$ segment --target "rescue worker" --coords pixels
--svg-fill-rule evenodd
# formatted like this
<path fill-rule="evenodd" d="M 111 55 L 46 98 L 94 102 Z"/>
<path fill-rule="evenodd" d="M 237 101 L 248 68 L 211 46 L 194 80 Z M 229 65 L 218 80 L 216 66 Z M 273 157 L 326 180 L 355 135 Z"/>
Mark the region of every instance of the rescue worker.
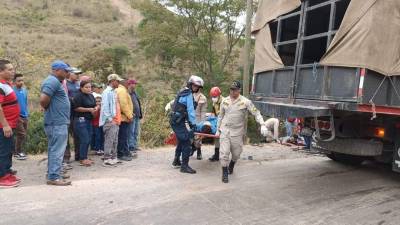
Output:
<path fill-rule="evenodd" d="M 194 101 L 193 97 L 193 93 L 198 91 L 202 85 L 203 81 L 200 77 L 196 76 L 191 76 L 187 82 L 187 86 L 178 93 L 172 106 L 170 117 L 170 124 L 172 128 L 176 135 L 178 142 L 175 153 L 175 157 L 172 165 L 176 167 L 180 165 L 181 166 L 180 171 L 183 173 L 195 174 L 197 172 L 189 166 L 189 159 L 191 151 L 191 140 L 194 134 L 194 130 L 196 130 L 196 118 Z M 182 165 L 179 158 L 182 153 Z M 186 125 L 186 121 L 191 129 L 189 130 Z"/>
<path fill-rule="evenodd" d="M 212 112 L 217 118 L 220 112 L 220 105 L 224 97 L 220 94 L 222 93 L 219 87 L 211 87 L 209 96 L 210 95 L 212 102 Z M 217 138 L 214 140 L 215 144 L 214 155 L 208 159 L 210 160 L 208 161 L 214 162 L 219 161 L 220 138 Z"/>
<path fill-rule="evenodd" d="M 267 127 L 266 140 L 268 142 L 278 142 L 279 134 L 279 119 L 275 118 L 270 118 L 266 120 L 265 123 L 264 122 L 266 129 Z"/>
<path fill-rule="evenodd" d="M 200 78 L 201 80 L 200 85 L 201 85 L 198 91 L 194 92 L 193 93 L 194 100 L 195 102 L 196 122 L 197 124 L 202 122 L 205 121 L 206 117 L 207 109 L 207 99 L 206 97 L 201 91 L 203 87 L 204 83 L 202 79 Z M 192 146 L 192 150 L 191 154 L 192 156 L 196 150 L 197 153 L 197 160 L 202 160 L 202 154 L 201 150 L 202 140 L 201 136 L 195 135 L 194 140 Z"/>
<path fill-rule="evenodd" d="M 257 123 L 261 124 L 261 134 L 266 134 L 266 129 L 263 118 L 258 110 L 250 100 L 240 95 L 241 85 L 239 81 L 234 81 L 230 87 L 230 95 L 222 100 L 221 104 L 220 113 L 218 119 L 218 131 L 220 134 L 220 142 L 221 146 L 220 151 L 220 159 L 222 167 L 222 182 L 227 183 L 229 182 L 228 178 L 228 174 L 232 174 L 234 169 L 235 164 L 240 157 L 243 145 L 243 138 L 245 134 L 245 126 L 247 121 L 246 118 L 249 111 L 255 118 Z M 230 156 L 231 153 L 233 158 L 229 162 Z"/>

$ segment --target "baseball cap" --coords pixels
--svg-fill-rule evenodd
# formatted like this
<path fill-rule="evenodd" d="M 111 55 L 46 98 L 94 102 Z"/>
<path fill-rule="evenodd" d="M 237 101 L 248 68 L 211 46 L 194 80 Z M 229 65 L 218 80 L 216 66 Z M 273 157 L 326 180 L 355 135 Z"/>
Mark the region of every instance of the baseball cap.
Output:
<path fill-rule="evenodd" d="M 82 72 L 82 70 L 75 67 L 71 67 L 71 71 L 69 72 L 76 74 L 81 74 Z"/>
<path fill-rule="evenodd" d="M 68 72 L 71 72 L 72 70 L 70 66 L 63 61 L 61 60 L 55 60 L 51 65 L 51 69 L 54 70 L 64 70 Z"/>
<path fill-rule="evenodd" d="M 91 77 L 86 75 L 82 75 L 84 76 L 80 76 L 79 79 L 81 81 L 91 81 Z"/>
<path fill-rule="evenodd" d="M 117 74 L 110 74 L 107 78 L 108 81 L 116 80 L 118 81 L 122 81 L 125 79 L 123 79 Z"/>
<path fill-rule="evenodd" d="M 231 90 L 241 89 L 241 85 L 240 81 L 234 80 L 236 81 L 233 81 L 230 87 Z"/>
<path fill-rule="evenodd" d="M 101 98 L 102 96 L 102 95 L 94 92 L 91 94 L 95 97 L 93 98 Z"/>
<path fill-rule="evenodd" d="M 133 84 L 137 84 L 137 81 L 134 79 L 129 79 L 127 83 L 128 85 Z"/>

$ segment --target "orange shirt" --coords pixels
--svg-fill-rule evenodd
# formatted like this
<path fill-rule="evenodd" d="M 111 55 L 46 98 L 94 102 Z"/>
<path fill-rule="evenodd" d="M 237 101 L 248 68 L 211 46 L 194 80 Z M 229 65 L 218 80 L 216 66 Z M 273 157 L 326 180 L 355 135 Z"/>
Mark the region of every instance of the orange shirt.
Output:
<path fill-rule="evenodd" d="M 122 118 L 120 106 L 119 99 L 118 100 L 118 95 L 114 95 L 116 96 L 116 115 L 113 119 L 113 122 L 118 125 L 122 124 L 121 123 Z"/>

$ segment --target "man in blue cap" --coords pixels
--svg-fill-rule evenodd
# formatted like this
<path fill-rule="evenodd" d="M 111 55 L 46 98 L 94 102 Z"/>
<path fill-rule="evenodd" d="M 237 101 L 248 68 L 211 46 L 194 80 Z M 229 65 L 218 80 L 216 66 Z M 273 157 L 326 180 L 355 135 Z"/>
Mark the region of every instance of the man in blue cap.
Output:
<path fill-rule="evenodd" d="M 64 180 L 69 178 L 67 174 L 61 175 L 61 171 L 64 152 L 66 148 L 68 136 L 68 126 L 70 122 L 70 103 L 66 92 L 62 84 L 63 81 L 71 70 L 68 64 L 60 60 L 55 60 L 51 66 L 52 72 L 44 81 L 41 87 L 40 104 L 45 110 L 44 120 L 45 132 L 48 139 L 48 160 L 47 183 L 49 185 L 63 186 L 70 185 L 71 181 Z"/>

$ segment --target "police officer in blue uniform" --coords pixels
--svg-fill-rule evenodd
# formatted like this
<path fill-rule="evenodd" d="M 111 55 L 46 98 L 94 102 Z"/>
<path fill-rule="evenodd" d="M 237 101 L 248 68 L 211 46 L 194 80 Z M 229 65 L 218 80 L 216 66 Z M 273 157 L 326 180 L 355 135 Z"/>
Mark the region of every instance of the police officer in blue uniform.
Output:
<path fill-rule="evenodd" d="M 187 82 L 187 86 L 178 93 L 172 106 L 172 111 L 170 115 L 170 124 L 172 128 L 176 135 L 178 142 L 175 153 L 175 157 L 173 162 L 173 166 L 180 166 L 180 171 L 183 173 L 195 174 L 197 172 L 189 166 L 189 159 L 191 151 L 191 140 L 194 136 L 194 130 L 196 130 L 196 119 L 194 98 L 192 93 L 197 92 L 204 82 L 200 77 L 196 76 L 191 76 Z M 182 153 L 182 164 L 179 158 Z M 188 124 L 190 129 L 186 126 L 186 122 Z"/>

